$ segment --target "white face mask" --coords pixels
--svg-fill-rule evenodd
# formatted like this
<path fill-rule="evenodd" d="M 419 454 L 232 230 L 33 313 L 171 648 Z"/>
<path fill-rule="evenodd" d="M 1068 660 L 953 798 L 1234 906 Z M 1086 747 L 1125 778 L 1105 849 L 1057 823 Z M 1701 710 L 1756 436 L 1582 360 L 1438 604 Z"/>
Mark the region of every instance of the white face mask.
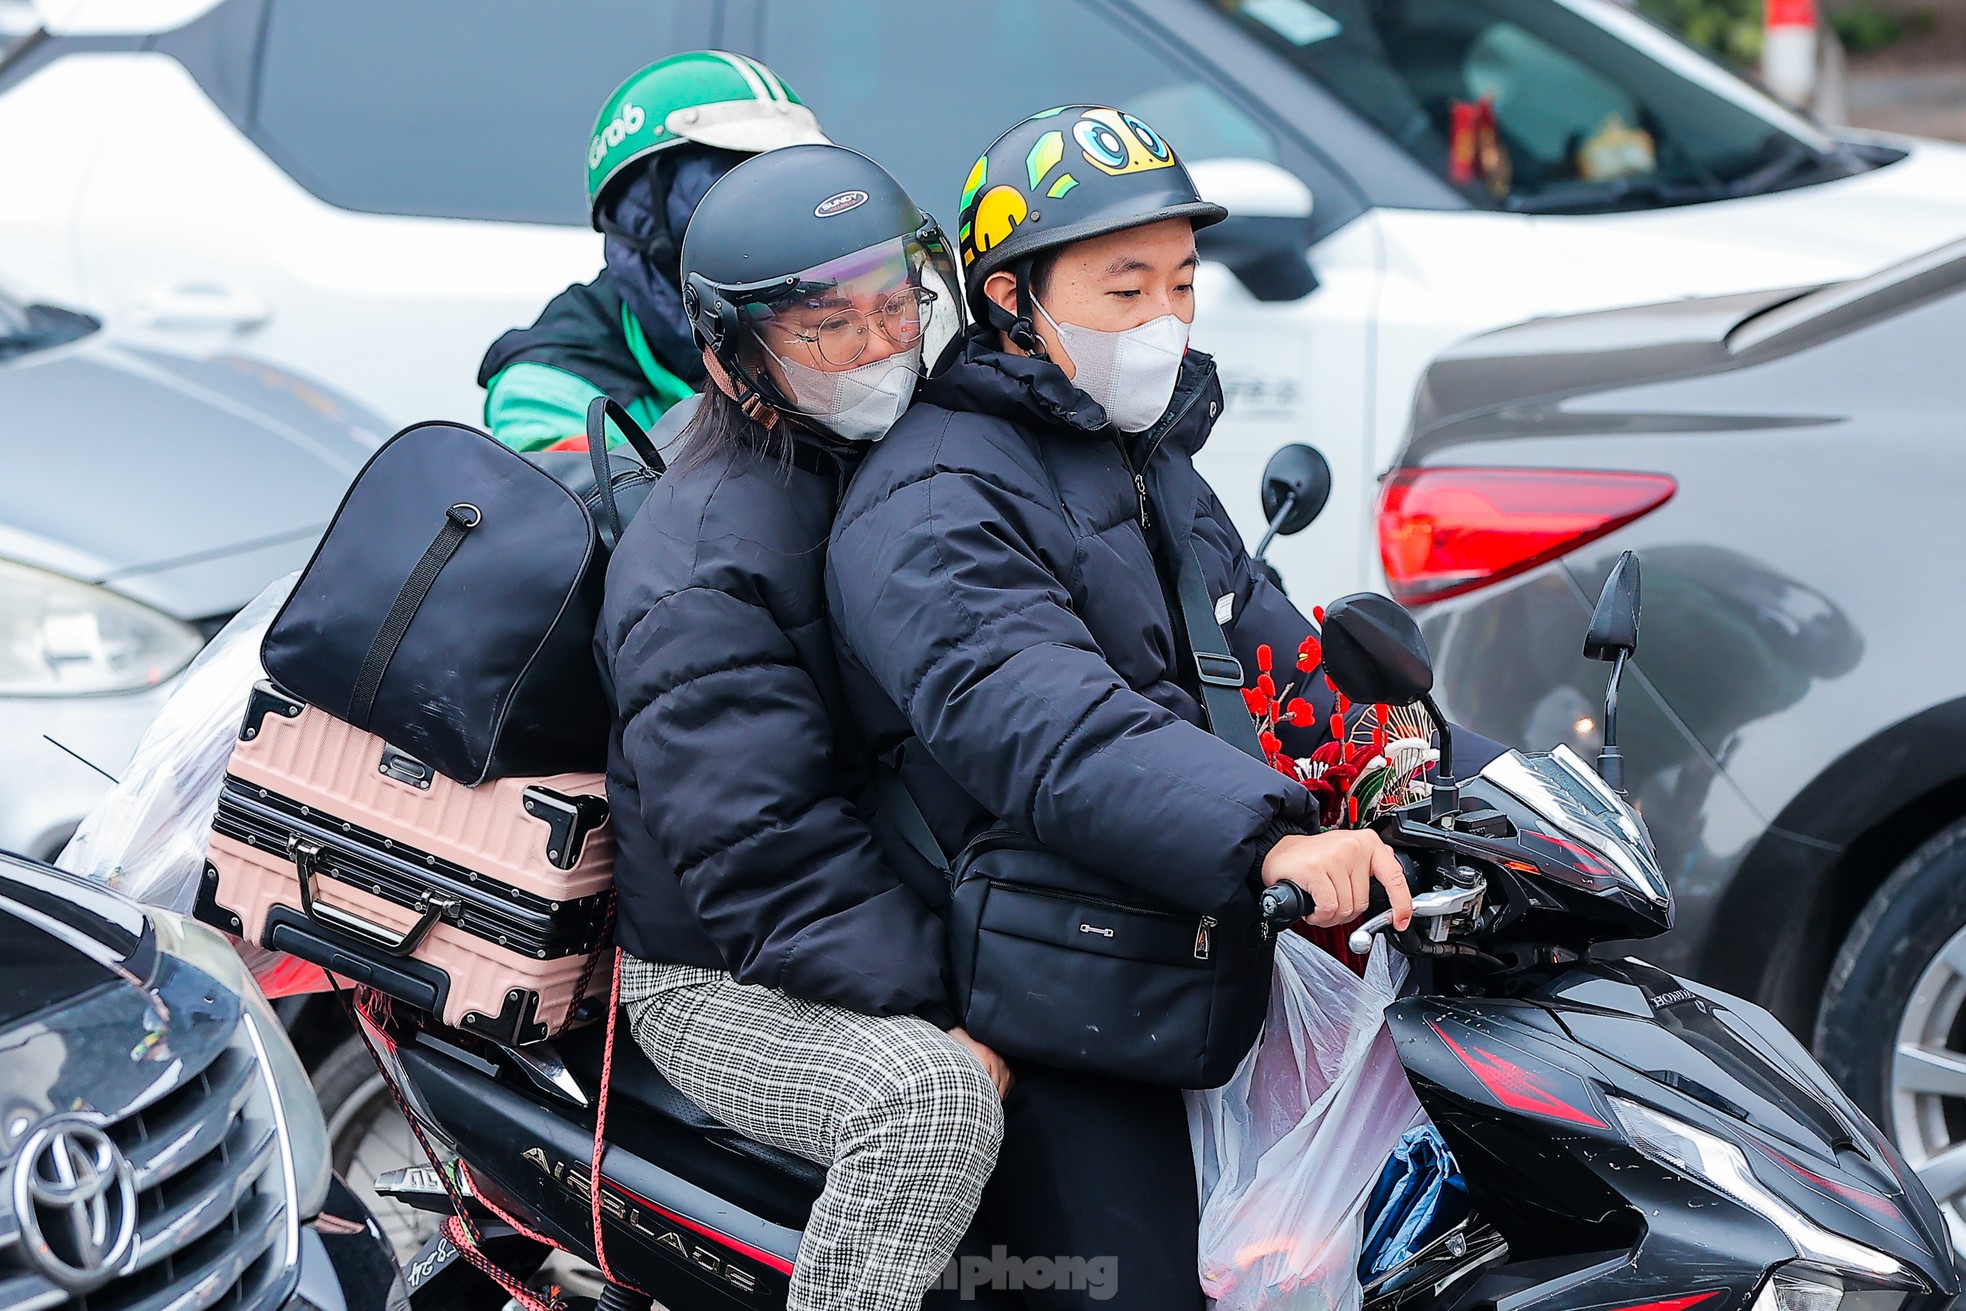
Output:
<path fill-rule="evenodd" d="M 910 405 L 922 370 L 920 345 L 869 364 L 836 372 L 822 371 L 773 355 L 801 415 L 849 442 L 868 443 L 880 440 Z"/>
<path fill-rule="evenodd" d="M 1171 401 L 1191 327 L 1172 313 L 1124 331 L 1106 331 L 1057 322 L 1041 304 L 1036 304 L 1059 337 L 1074 366 L 1073 385 L 1100 404 L 1114 427 L 1126 433 L 1145 431 L 1162 417 Z"/>

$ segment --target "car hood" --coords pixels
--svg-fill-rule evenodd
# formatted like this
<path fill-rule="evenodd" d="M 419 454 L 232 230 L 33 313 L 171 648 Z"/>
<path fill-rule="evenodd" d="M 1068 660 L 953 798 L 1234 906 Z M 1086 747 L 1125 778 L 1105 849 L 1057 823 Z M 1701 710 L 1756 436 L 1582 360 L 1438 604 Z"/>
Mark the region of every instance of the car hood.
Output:
<path fill-rule="evenodd" d="M 197 360 L 123 346 L 99 334 L 81 342 L 11 360 L 0 368 L 0 497 L 0 556 L 109 587 L 185 620 L 230 614 L 279 574 L 301 565 L 354 474 L 381 440 L 382 422 L 349 403 L 260 363 L 236 357 Z"/>
<path fill-rule="evenodd" d="M 1591 299 L 1604 306 L 1753 289 L 1816 285 L 1861 276 L 1966 235 L 1966 146 L 1934 141 L 1876 137 L 1866 139 L 1906 151 L 1902 159 L 1844 178 L 1751 197 L 1643 211 L 1581 216 L 1538 216 L 1531 220 L 1536 257 L 1588 275 Z"/>
<path fill-rule="evenodd" d="M 158 951 L 158 937 L 137 905 L 97 885 L 39 864 L 0 855 L 0 938 L 7 946 L 0 963 L 0 1104 L 12 1125 L 72 1111 L 113 1121 L 184 1086 L 185 1071 L 205 1070 L 239 1027 L 242 998 L 187 962 Z M 0 1132 L 0 1158 L 4 1158 L 8 1136 Z"/>
<path fill-rule="evenodd" d="M 7 947 L 0 955 L 0 1032 L 26 1018 L 72 1001 L 104 985 L 130 981 L 138 971 L 147 925 L 135 905 L 55 869 L 0 855 L 0 939 Z"/>

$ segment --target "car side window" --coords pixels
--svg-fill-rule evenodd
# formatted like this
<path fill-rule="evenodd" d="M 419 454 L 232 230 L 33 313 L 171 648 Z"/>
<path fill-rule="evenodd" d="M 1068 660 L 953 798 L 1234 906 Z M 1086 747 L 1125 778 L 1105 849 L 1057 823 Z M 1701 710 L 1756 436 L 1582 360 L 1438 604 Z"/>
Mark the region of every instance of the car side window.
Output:
<path fill-rule="evenodd" d="M 1234 22 L 1285 56 L 1430 171 L 1450 182 L 1474 204 L 1538 212 L 1583 212 L 1686 203 L 1743 194 L 1792 180 L 1810 166 L 1816 152 L 1773 118 L 1753 110 L 1745 86 L 1734 97 L 1660 58 L 1561 0 L 1214 0 Z"/>
<path fill-rule="evenodd" d="M 833 139 L 882 161 L 922 205 L 946 223 L 953 223 L 963 178 L 994 135 L 1031 113 L 1070 103 L 1106 103 L 1126 108 L 1165 133 L 1183 160 L 1238 157 L 1278 162 L 1278 143 L 1265 125 L 1224 96 L 1201 74 L 1086 0 L 1000 0 L 974 15 L 912 0 L 856 0 L 853 22 L 841 22 L 835 7 L 806 0 L 763 0 L 761 58 L 798 90 Z"/>
<path fill-rule="evenodd" d="M 299 182 L 331 205 L 375 213 L 586 225 L 582 163 L 595 112 L 620 79 L 675 48 L 679 0 L 586 0 L 577 19 L 531 0 L 273 0 L 267 22 L 250 135 Z"/>

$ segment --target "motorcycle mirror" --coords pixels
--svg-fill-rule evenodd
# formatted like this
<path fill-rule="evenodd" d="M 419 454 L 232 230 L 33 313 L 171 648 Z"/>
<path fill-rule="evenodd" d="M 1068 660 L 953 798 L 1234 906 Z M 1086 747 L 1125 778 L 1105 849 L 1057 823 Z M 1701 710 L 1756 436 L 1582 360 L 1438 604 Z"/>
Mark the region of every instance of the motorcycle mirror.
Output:
<path fill-rule="evenodd" d="M 1268 526 L 1252 558 L 1261 562 L 1276 536 L 1297 534 L 1314 522 L 1328 501 L 1332 485 L 1332 474 L 1327 461 L 1316 448 L 1302 443 L 1292 443 L 1284 446 L 1274 453 L 1266 465 L 1261 484 L 1261 505 Z"/>
<path fill-rule="evenodd" d="M 1365 591 L 1343 597 L 1327 606 L 1322 639 L 1324 669 L 1333 684 L 1354 702 L 1404 706 L 1420 702 L 1432 692 L 1433 670 L 1425 640 L 1411 614 L 1390 597 Z"/>
<path fill-rule="evenodd" d="M 1437 811 L 1458 805 L 1453 785 L 1450 726 L 1431 696 L 1435 676 L 1425 640 L 1410 612 L 1389 597 L 1365 591 L 1341 598 L 1327 606 L 1322 634 L 1323 667 L 1332 684 L 1354 702 L 1402 706 L 1421 703 L 1434 720 L 1440 741 L 1440 762 L 1433 799 Z"/>
<path fill-rule="evenodd" d="M 1621 796 L 1626 791 L 1622 755 L 1617 743 L 1617 719 L 1620 683 L 1627 661 L 1636 650 L 1641 603 L 1639 558 L 1634 551 L 1622 551 L 1603 585 L 1583 644 L 1586 658 L 1612 663 L 1604 701 L 1602 745 L 1596 763 L 1601 779 Z"/>
<path fill-rule="evenodd" d="M 1640 613 L 1640 574 L 1639 559 L 1635 552 L 1627 550 L 1620 554 L 1601 589 L 1584 642 L 1584 654 L 1589 659 L 1610 662 L 1636 651 Z"/>

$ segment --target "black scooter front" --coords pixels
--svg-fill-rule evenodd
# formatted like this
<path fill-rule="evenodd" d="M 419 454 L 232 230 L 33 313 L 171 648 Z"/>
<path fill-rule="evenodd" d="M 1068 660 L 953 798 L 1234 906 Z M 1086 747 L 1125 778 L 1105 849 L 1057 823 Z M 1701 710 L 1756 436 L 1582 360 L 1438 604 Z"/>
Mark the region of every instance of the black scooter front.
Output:
<path fill-rule="evenodd" d="M 1939 1311 L 1960 1292 L 1949 1239 L 1935 1205 L 1897 1154 L 1776 1020 L 1758 1007 L 1634 961 L 1577 964 L 1520 982 L 1505 996 L 1411 996 L 1387 1010 L 1400 1057 L 1419 1096 L 1462 1165 L 1474 1210 L 1507 1241 L 1508 1255 L 1459 1287 L 1454 1304 L 1510 1306 L 1511 1311 L 1645 1308 L 1654 1311 Z"/>

